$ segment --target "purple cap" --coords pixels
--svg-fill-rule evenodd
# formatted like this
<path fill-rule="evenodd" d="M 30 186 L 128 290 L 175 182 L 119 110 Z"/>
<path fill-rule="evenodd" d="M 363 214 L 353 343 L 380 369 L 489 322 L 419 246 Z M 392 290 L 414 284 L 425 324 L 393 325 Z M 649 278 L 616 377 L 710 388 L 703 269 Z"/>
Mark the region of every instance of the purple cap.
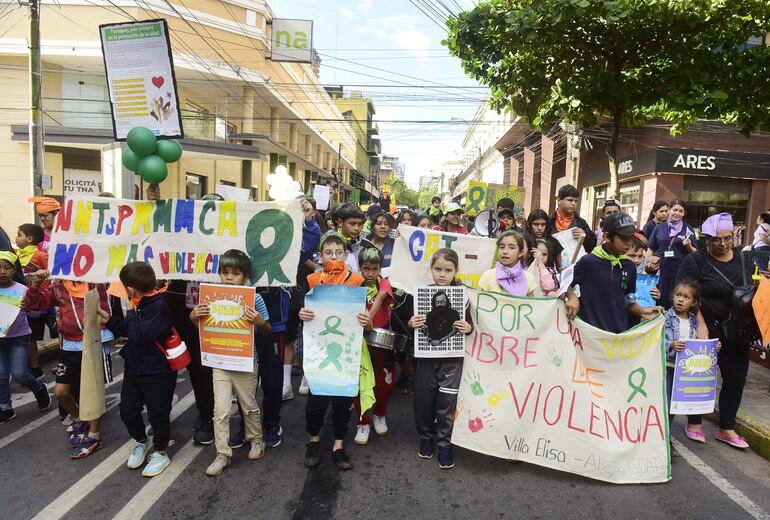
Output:
<path fill-rule="evenodd" d="M 734 231 L 734 226 L 732 216 L 728 213 L 720 213 L 708 217 L 703 223 L 701 227 L 701 232 L 705 235 L 711 236 L 713 237 L 717 235 L 719 231 Z"/>

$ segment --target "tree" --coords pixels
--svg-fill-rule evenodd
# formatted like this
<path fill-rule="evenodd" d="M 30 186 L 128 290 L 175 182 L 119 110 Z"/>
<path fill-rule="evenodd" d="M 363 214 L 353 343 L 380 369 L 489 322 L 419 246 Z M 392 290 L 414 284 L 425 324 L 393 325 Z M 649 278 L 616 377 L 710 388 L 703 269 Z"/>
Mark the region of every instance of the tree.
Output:
<path fill-rule="evenodd" d="M 436 187 L 431 186 L 421 187 L 418 193 L 418 208 L 424 209 L 430 207 L 432 198 L 437 195 L 438 191 Z"/>
<path fill-rule="evenodd" d="M 411 207 L 417 207 L 419 202 L 418 193 L 414 190 L 408 187 L 403 180 L 395 176 L 388 179 L 387 183 L 389 187 L 391 195 L 395 196 L 396 202 L 399 205 Z"/>
<path fill-rule="evenodd" d="M 770 94 L 767 89 L 770 79 L 770 48 L 761 46 L 745 49 L 751 35 L 762 35 L 770 26 L 770 4 L 765 0 L 488 0 L 448 21 L 447 45 L 451 54 L 460 58 L 467 74 L 489 85 L 491 92 L 490 105 L 498 110 L 514 110 L 541 132 L 562 120 L 584 130 L 609 121 L 611 126 L 607 149 L 611 177 L 608 197 L 617 195 L 617 145 L 621 127 L 636 126 L 660 118 L 673 123 L 672 135 L 685 131 L 690 123 L 704 117 L 737 125 L 745 135 L 759 128 L 770 129 Z"/>

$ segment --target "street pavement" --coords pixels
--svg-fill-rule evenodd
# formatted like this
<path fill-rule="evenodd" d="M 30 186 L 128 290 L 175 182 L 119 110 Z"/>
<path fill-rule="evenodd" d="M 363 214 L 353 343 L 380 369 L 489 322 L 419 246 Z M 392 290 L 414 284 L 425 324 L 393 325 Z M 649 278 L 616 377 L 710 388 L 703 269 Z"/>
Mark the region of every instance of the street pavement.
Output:
<path fill-rule="evenodd" d="M 354 446 L 352 422 L 347 447 L 356 468 L 341 473 L 332 465 L 330 431 L 324 430 L 322 463 L 312 471 L 304 467 L 304 396 L 283 404 L 283 443 L 260 461 L 248 461 L 246 447 L 235 451 L 232 465 L 218 478 L 207 477 L 203 472 L 215 455 L 214 448 L 192 445 L 192 427 L 197 415 L 189 380 L 181 373 L 176 392 L 178 398 L 172 413 L 172 465 L 163 475 L 149 480 L 124 466 L 132 443 L 117 413 L 120 379 L 107 388 L 109 410 L 102 431 L 105 447 L 87 459 L 74 461 L 67 458 L 67 437 L 54 406 L 44 413 L 38 411 L 30 395 L 14 386 L 15 419 L 0 426 L 0 518 L 4 520 L 29 519 L 208 519 L 243 518 L 348 519 L 361 518 L 384 519 L 416 518 L 425 519 L 559 518 L 688 519 L 770 519 L 770 463 L 751 451 L 738 451 L 713 440 L 713 424 L 705 423 L 709 443 L 700 446 L 684 438 L 680 421 L 672 429 L 680 456 L 673 459 L 673 479 L 670 483 L 654 485 L 613 485 L 528 464 L 507 462 L 455 447 L 456 467 L 452 470 L 439 470 L 437 460 L 418 459 L 411 398 L 394 392 L 389 413 L 390 433 L 384 437 L 372 436 L 368 446 Z M 122 374 L 121 358 L 114 352 L 116 379 Z"/>

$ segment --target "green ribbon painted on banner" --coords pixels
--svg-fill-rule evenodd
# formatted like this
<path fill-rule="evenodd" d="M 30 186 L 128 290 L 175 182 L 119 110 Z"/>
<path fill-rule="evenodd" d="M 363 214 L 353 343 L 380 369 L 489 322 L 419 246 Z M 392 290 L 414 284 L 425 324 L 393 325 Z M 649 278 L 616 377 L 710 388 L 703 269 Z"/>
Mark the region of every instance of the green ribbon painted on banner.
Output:
<path fill-rule="evenodd" d="M 644 385 L 646 381 L 646 372 L 643 367 L 639 367 L 629 373 L 628 378 L 628 385 L 633 391 L 628 398 L 627 401 L 629 404 L 637 394 L 641 394 L 647 399 L 647 394 L 644 389 Z M 634 374 L 639 374 L 641 381 L 637 383 L 634 380 Z"/>
<path fill-rule="evenodd" d="M 285 283 L 291 283 L 279 264 L 284 258 L 291 247 L 294 235 L 294 226 L 291 216 L 286 212 L 276 209 L 268 209 L 255 214 L 250 220 L 247 227 L 245 238 L 247 251 L 251 259 L 254 282 L 261 280 L 262 276 L 267 273 L 269 285 L 275 280 Z M 264 247 L 261 242 L 262 233 L 272 227 L 274 231 L 274 240 L 270 246 Z"/>
<path fill-rule="evenodd" d="M 471 214 L 477 214 L 482 211 L 481 203 L 485 202 L 485 190 L 480 186 L 473 186 L 468 190 L 467 212 Z"/>

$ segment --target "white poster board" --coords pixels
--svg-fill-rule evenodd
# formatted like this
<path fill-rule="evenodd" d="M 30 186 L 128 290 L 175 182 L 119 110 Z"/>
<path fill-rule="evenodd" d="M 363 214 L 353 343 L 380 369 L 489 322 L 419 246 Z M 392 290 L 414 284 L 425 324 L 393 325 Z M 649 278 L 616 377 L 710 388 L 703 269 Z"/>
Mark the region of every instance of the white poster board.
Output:
<path fill-rule="evenodd" d="M 330 186 L 316 184 L 314 186 L 313 197 L 316 202 L 316 210 L 328 210 L 329 206 L 330 194 Z"/>
<path fill-rule="evenodd" d="M 577 262 L 580 258 L 586 254 L 585 250 L 581 241 L 573 236 L 572 232 L 573 228 L 571 228 L 564 231 L 552 234 L 552 237 L 558 241 L 563 248 L 561 262 L 564 267 Z M 572 260 L 576 250 L 578 250 L 574 263 Z"/>
<path fill-rule="evenodd" d="M 63 171 L 63 193 L 64 197 L 77 196 L 97 196 L 102 190 L 102 175 L 101 171 L 97 171 L 65 168 Z"/>
<path fill-rule="evenodd" d="M 313 20 L 291 19 L 285 19 L 273 18 L 271 22 L 272 29 L 271 38 L 271 60 L 278 62 L 282 61 L 312 63 L 312 40 Z"/>
<path fill-rule="evenodd" d="M 455 286 L 430 286 L 416 288 L 415 309 L 415 315 L 426 315 L 426 322 L 424 326 L 415 329 L 414 346 L 414 357 L 421 358 L 464 357 L 466 335 L 454 328 L 454 322 L 465 319 L 466 298 L 464 288 Z"/>

